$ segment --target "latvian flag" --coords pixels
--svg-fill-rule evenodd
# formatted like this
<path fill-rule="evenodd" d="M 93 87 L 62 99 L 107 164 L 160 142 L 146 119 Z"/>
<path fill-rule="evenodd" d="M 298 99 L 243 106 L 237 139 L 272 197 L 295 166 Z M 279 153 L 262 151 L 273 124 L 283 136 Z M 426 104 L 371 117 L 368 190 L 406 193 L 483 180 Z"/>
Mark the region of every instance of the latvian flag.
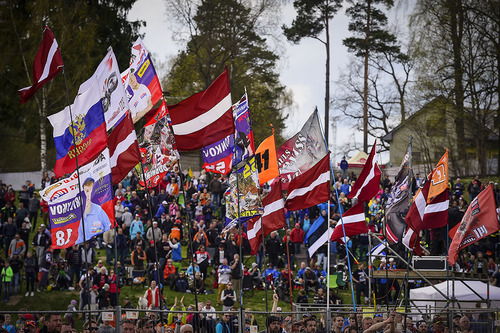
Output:
<path fill-rule="evenodd" d="M 310 169 L 293 179 L 290 183 L 288 189 L 288 194 L 286 202 L 286 208 L 290 210 L 298 210 L 308 208 L 321 203 L 325 202 L 329 200 L 330 186 L 330 153 L 329 153 Z"/>
<path fill-rule="evenodd" d="M 343 240 L 345 230 L 345 236 L 349 237 L 369 232 L 365 219 L 364 207 L 364 203 L 360 202 L 345 212 L 342 217 L 336 225 L 334 229 L 331 237 L 331 241 L 338 241 Z M 342 223 L 345 226 L 342 229 Z"/>
<path fill-rule="evenodd" d="M 173 131 L 175 136 L 176 143 L 178 151 L 188 151 L 200 149 L 221 140 L 234 133 L 234 125 L 229 78 L 227 69 L 205 90 L 197 93 L 177 104 L 168 107 L 171 118 Z"/>
<path fill-rule="evenodd" d="M 421 230 L 439 228 L 446 226 L 448 222 L 449 194 L 447 190 L 438 195 L 431 201 L 427 204 L 427 199 L 431 181 L 426 181 L 423 187 L 418 190 L 413 202 L 406 216 L 407 229 L 403 239 L 403 244 L 418 255 L 422 253 L 419 245 L 420 239 L 419 235 Z"/>
<path fill-rule="evenodd" d="M 371 200 L 377 193 L 379 191 L 379 187 L 381 174 L 380 168 L 376 162 L 376 140 L 369 155 L 369 156 L 359 176 L 350 192 L 347 197 L 350 199 L 357 198 L 359 202 L 367 202 Z"/>
<path fill-rule="evenodd" d="M 283 228 L 286 226 L 284 211 L 284 201 L 281 194 L 281 187 L 280 182 L 276 182 L 272 187 L 270 192 L 262 200 L 264 211 L 261 217 L 255 220 L 249 221 L 247 225 L 247 234 L 249 242 L 251 246 L 251 254 L 253 255 L 257 253 L 263 237 L 262 234 L 262 230 L 264 232 L 264 236 L 266 236 L 273 231 Z"/>
<path fill-rule="evenodd" d="M 130 113 L 127 113 L 127 116 L 122 119 L 113 129 L 108 136 L 108 144 L 110 152 L 110 165 L 112 173 L 112 184 L 115 185 L 124 179 L 130 171 L 139 163 L 141 158 L 136 134 Z"/>
<path fill-rule="evenodd" d="M 36 91 L 58 74 L 64 67 L 61 52 L 56 39 L 52 31 L 46 26 L 43 32 L 43 38 L 36 55 L 33 65 L 33 80 L 34 84 L 31 86 L 23 88 L 18 91 L 20 96 L 20 102 L 24 103 L 37 92 Z"/>

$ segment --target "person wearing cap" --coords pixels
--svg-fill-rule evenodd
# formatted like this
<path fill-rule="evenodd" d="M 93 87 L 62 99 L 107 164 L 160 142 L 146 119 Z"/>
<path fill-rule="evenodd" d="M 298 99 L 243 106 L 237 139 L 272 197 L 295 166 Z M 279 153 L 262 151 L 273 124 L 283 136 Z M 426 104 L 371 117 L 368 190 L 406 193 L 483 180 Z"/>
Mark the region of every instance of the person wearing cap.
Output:
<path fill-rule="evenodd" d="M 149 242 L 153 241 L 156 243 L 158 243 L 162 238 L 162 232 L 158 225 L 158 223 L 157 221 L 153 221 L 152 223 L 152 227 L 151 227 L 147 230 L 146 237 Z"/>
<path fill-rule="evenodd" d="M 135 218 L 132 222 L 129 229 L 130 237 L 131 240 L 134 240 L 138 232 L 142 235 L 144 235 L 144 226 L 139 214 L 137 214 L 136 213 Z"/>
<path fill-rule="evenodd" d="M 163 200 L 159 206 L 156 213 L 154 217 L 158 219 L 159 218 L 160 218 L 162 214 L 167 214 L 169 213 L 168 202 L 164 200 Z"/>
<path fill-rule="evenodd" d="M 78 237 L 75 243 L 78 244 L 86 240 L 88 240 L 97 235 L 107 231 L 111 229 L 111 223 L 107 214 L 98 204 L 92 202 L 92 197 L 95 180 L 89 176 L 83 183 L 83 193 L 85 194 L 84 203 L 84 211 L 82 219 L 80 222 L 78 232 Z M 84 222 L 86 226 L 82 226 Z"/>
<path fill-rule="evenodd" d="M 122 223 L 121 225 L 125 232 L 129 229 L 134 218 L 133 214 L 130 212 L 130 208 L 128 207 L 124 207 L 121 219 L 122 219 Z M 122 205 L 123 207 L 123 202 Z"/>

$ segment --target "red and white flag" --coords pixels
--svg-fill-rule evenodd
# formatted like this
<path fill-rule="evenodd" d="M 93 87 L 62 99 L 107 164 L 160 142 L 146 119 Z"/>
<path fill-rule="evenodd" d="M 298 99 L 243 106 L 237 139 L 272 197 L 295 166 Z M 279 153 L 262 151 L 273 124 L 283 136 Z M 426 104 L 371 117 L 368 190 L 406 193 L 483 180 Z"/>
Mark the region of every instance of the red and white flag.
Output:
<path fill-rule="evenodd" d="M 234 126 L 229 78 L 228 71 L 226 70 L 205 90 L 197 93 L 177 104 L 168 107 L 171 118 L 173 131 L 175 136 L 176 143 L 178 151 L 189 151 L 199 149 L 214 143 L 234 133 Z"/>
<path fill-rule="evenodd" d="M 418 190 L 414 198 L 414 200 L 406 216 L 405 220 L 407 224 L 407 228 L 402 241 L 404 245 L 418 255 L 423 254 L 419 245 L 420 241 L 420 231 L 427 229 L 432 229 L 445 227 L 448 223 L 449 194 L 447 190 L 443 192 L 427 203 L 431 181 L 429 180 L 425 182 L 423 187 Z"/>
<path fill-rule="evenodd" d="M 452 240 L 448 252 L 448 260 L 451 265 L 454 265 L 457 259 L 459 251 L 475 243 L 491 234 L 500 230 L 499 215 L 494 196 L 493 186 L 491 183 L 486 189 L 479 193 L 474 200 L 472 200 L 461 222 L 449 231 L 449 235 Z"/>
<path fill-rule="evenodd" d="M 354 206 L 352 207 L 344 213 L 341 220 L 339 220 L 334 229 L 331 237 L 331 241 L 338 241 L 344 239 L 344 229 L 345 231 L 345 236 L 349 237 L 369 232 L 365 219 L 364 204 L 363 202 L 359 202 Z M 342 223 L 345 226 L 342 229 Z"/>
<path fill-rule="evenodd" d="M 249 242 L 251 246 L 251 254 L 256 254 L 263 238 L 262 233 L 263 231 L 265 237 L 273 231 L 278 230 L 286 226 L 284 206 L 284 201 L 281 194 L 281 187 L 280 182 L 276 182 L 272 187 L 270 192 L 262 200 L 263 207 L 264 211 L 261 217 L 255 220 L 249 221 L 247 225 L 247 234 Z"/>
<path fill-rule="evenodd" d="M 112 175 L 112 181 L 113 185 L 117 184 L 124 179 L 127 175 L 140 161 L 140 153 L 136 134 L 130 113 L 129 113 L 113 128 L 108 137 L 108 144 L 110 152 L 110 164 Z"/>
<path fill-rule="evenodd" d="M 285 205 L 288 210 L 298 210 L 308 208 L 318 204 L 329 200 L 330 188 L 330 153 L 327 153 L 322 159 L 311 168 L 291 181 L 288 188 L 288 194 Z"/>
<path fill-rule="evenodd" d="M 58 74 L 62 70 L 64 65 L 62 60 L 62 56 L 53 32 L 46 26 L 43 33 L 43 38 L 36 55 L 33 65 L 33 85 L 28 87 L 23 88 L 18 91 L 20 95 L 20 102 L 24 103 L 36 93 L 36 91 Z"/>
<path fill-rule="evenodd" d="M 350 199 L 357 198 L 359 202 L 368 202 L 376 195 L 379 190 L 381 173 L 380 169 L 376 161 L 376 140 L 373 145 L 372 149 L 366 162 L 359 176 L 350 192 L 347 197 Z"/>

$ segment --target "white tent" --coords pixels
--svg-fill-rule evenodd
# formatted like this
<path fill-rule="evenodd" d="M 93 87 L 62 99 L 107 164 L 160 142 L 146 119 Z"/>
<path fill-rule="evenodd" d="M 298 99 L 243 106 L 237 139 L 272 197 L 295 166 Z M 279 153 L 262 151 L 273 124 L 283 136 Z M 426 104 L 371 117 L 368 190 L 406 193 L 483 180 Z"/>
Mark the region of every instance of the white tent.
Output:
<path fill-rule="evenodd" d="M 461 308 L 476 308 L 477 302 L 482 301 L 478 295 L 487 300 L 489 291 L 489 298 L 492 308 L 500 308 L 500 288 L 492 286 L 480 281 L 454 281 L 450 280 L 434 285 L 438 290 L 450 299 L 454 296 L 459 304 Z M 446 298 L 437 291 L 431 286 L 430 286 L 410 290 L 410 299 L 417 307 L 430 307 L 443 308 L 447 303 Z M 483 302 L 482 307 L 487 306 Z M 454 282 L 454 291 L 453 288 L 453 282 Z"/>

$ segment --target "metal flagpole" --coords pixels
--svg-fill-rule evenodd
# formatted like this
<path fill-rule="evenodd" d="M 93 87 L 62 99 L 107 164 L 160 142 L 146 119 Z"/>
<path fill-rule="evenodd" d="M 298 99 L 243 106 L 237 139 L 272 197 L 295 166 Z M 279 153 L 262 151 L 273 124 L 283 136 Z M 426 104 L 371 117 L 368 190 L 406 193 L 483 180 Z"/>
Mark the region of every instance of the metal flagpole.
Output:
<path fill-rule="evenodd" d="M 141 164 L 141 171 L 144 182 L 144 187 L 146 190 L 147 201 L 149 209 L 149 218 L 151 222 L 151 227 L 154 245 L 154 252 L 155 256 L 153 272 L 153 280 L 157 281 L 156 280 L 156 274 L 161 274 L 157 271 L 159 270 L 157 249 L 157 245 L 155 237 L 155 232 L 153 224 L 153 213 L 152 200 L 150 194 L 149 189 L 145 175 L 143 164 L 141 159 L 140 166 Z M 158 275 L 158 279 L 157 283 L 159 284 L 160 280 Z"/>
<path fill-rule="evenodd" d="M 331 204 L 330 197 L 330 190 L 329 193 L 329 197 L 327 211 L 327 231 L 328 235 L 327 246 L 327 291 L 326 299 L 327 297 L 326 315 L 326 319 L 327 331 L 329 331 L 331 326 L 330 305 L 330 273 L 331 239 L 330 216 L 331 212 L 329 211 L 331 210 L 330 205 Z"/>
<path fill-rule="evenodd" d="M 243 270 L 241 267 L 243 261 L 242 244 L 242 227 L 241 218 L 240 203 L 239 180 L 238 170 L 236 165 L 235 173 L 236 179 L 236 188 L 237 210 L 237 222 L 239 230 L 239 250 L 240 262 L 237 264 L 240 265 L 241 275 L 240 287 L 238 293 L 239 293 L 240 307 L 240 312 L 239 310 L 240 318 L 240 325 L 238 325 L 238 329 L 239 333 L 243 333 L 243 325 L 241 324 L 243 319 L 243 282 L 242 284 L 243 276 Z M 247 164 L 246 161 L 243 167 L 244 169 Z M 236 147 L 236 143 L 235 145 L 234 147 Z"/>
<path fill-rule="evenodd" d="M 288 273 L 289 293 L 289 300 L 291 308 L 292 311 L 293 309 L 293 294 L 291 276 L 291 264 L 289 246 L 290 241 L 289 237 L 287 237 L 286 246 L 287 255 L 288 269 Z"/>
<path fill-rule="evenodd" d="M 190 236 L 189 232 L 187 233 L 188 237 L 188 245 L 189 249 L 191 252 L 191 265 L 193 268 L 193 273 L 194 271 L 194 254 L 193 241 Z M 195 287 L 194 290 L 194 294 L 196 311 L 198 311 L 198 293 Z M 184 187 L 183 181 L 181 176 L 178 176 L 182 179 L 180 179 L 185 205 L 187 199 Z M 184 215 L 185 219 L 189 220 L 188 221 L 189 227 L 191 231 L 193 228 L 193 221 L 186 215 Z M 179 169 L 179 173 L 182 174 L 182 170 L 180 162 L 180 157 L 177 162 L 178 167 Z M 184 210 L 184 214 L 186 214 L 185 209 Z M 171 130 L 173 129 L 170 126 Z"/>
<path fill-rule="evenodd" d="M 372 255 L 371 257 L 372 249 L 371 232 L 369 229 L 368 232 L 369 247 L 368 254 L 368 282 L 369 294 L 368 298 L 369 298 L 368 304 L 372 305 L 371 304 L 372 296 L 372 268 L 373 270 L 372 264 L 373 266 L 372 259 Z"/>
<path fill-rule="evenodd" d="M 348 247 L 348 245 L 342 214 L 343 216 L 343 209 L 340 202 L 337 188 L 335 188 L 336 197 L 340 215 L 340 220 L 342 228 L 343 236 L 344 243 L 346 248 L 346 254 L 348 266 L 349 276 L 350 282 L 350 286 L 354 312 L 356 312 L 356 302 L 355 298 L 353 282 L 352 277 L 352 272 L 350 259 Z"/>
<path fill-rule="evenodd" d="M 83 236 L 84 262 L 86 269 L 86 287 L 90 286 L 89 265 L 87 254 L 87 252 L 84 245 L 85 245 L 87 240 L 86 237 L 85 225 L 84 216 L 84 212 L 82 196 L 82 188 L 80 176 L 78 157 L 78 146 L 75 139 L 75 135 L 72 135 L 72 139 L 75 151 L 75 160 L 76 168 L 79 190 L 79 196 L 81 216 L 81 221 Z M 63 67 L 63 73 L 65 88 L 65 92 L 68 106 L 69 110 L 70 120 L 70 126 L 74 125 L 71 103 L 70 103 L 68 87 L 67 80 L 65 72 L 65 67 Z M 88 289 L 87 294 L 88 310 L 91 311 L 90 302 L 90 289 Z M 85 290 L 83 293 L 85 294 Z M 90 198 L 87 199 L 90 200 Z"/>

